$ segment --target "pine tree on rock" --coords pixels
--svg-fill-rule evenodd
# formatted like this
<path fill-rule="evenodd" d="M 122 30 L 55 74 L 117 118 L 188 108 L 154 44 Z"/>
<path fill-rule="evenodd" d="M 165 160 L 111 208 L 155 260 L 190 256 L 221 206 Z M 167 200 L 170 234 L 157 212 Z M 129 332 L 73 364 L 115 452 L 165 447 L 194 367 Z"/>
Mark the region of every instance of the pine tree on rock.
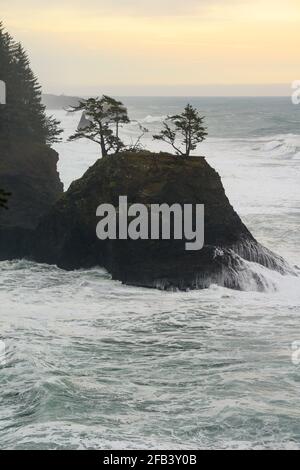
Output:
<path fill-rule="evenodd" d="M 75 133 L 69 138 L 70 141 L 85 138 L 94 142 L 100 145 L 102 156 L 107 156 L 108 154 L 118 152 L 126 147 L 119 137 L 119 129 L 121 125 L 130 122 L 128 116 L 126 107 L 120 102 L 108 96 L 104 95 L 100 98 L 90 98 L 86 100 L 80 101 L 79 105 L 72 108 L 71 112 L 83 111 L 87 123 L 82 127 L 79 126 Z"/>
<path fill-rule="evenodd" d="M 182 113 L 168 117 L 163 124 L 163 128 L 159 134 L 153 136 L 154 140 L 161 140 L 171 145 L 176 152 L 176 154 L 186 158 L 189 157 L 191 152 L 197 148 L 197 144 L 202 142 L 206 138 L 207 134 L 206 129 L 203 124 L 204 118 L 199 115 L 198 111 L 189 104 L 188 104 Z"/>

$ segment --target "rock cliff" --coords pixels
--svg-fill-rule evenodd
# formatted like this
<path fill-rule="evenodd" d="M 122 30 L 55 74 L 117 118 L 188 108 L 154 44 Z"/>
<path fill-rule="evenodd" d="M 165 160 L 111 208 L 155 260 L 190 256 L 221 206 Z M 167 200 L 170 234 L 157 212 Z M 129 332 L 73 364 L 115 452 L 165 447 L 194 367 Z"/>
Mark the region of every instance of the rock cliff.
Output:
<path fill-rule="evenodd" d="M 11 194 L 8 201 L 8 210 L 0 209 L 0 259 L 7 259 L 20 256 L 25 252 L 23 247 L 26 236 L 31 236 L 31 232 L 38 224 L 40 217 L 46 214 L 52 206 L 63 193 L 63 186 L 59 178 L 57 168 L 58 154 L 46 145 L 23 142 L 8 145 L 0 144 L 0 187 Z"/>

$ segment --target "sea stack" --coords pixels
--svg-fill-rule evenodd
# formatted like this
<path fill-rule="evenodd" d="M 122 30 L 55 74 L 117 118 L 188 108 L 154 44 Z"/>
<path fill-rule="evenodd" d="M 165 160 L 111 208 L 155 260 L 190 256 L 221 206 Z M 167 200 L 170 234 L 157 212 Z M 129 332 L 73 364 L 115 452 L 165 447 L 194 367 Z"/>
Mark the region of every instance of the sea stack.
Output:
<path fill-rule="evenodd" d="M 201 289 L 216 284 L 240 290 L 247 289 L 264 290 L 264 277 L 258 275 L 255 269 L 251 269 L 251 261 L 269 269 L 278 271 L 282 274 L 293 271 L 284 260 L 259 244 L 251 234 L 228 201 L 219 175 L 207 162 L 204 157 L 191 157 L 185 160 L 166 153 L 158 153 L 144 152 L 125 152 L 103 158 L 95 163 L 82 178 L 74 182 L 69 189 L 58 201 L 46 216 L 42 218 L 35 232 L 30 252 L 31 259 L 43 263 L 54 264 L 61 268 L 69 270 L 99 266 L 106 268 L 111 274 L 112 278 L 131 285 L 164 289 Z M 129 203 L 156 204 L 205 204 L 205 245 L 201 251 L 186 251 L 185 240 L 99 240 L 96 235 L 97 218 L 96 211 L 100 204 L 108 203 L 117 208 L 120 196 L 126 195 Z"/>

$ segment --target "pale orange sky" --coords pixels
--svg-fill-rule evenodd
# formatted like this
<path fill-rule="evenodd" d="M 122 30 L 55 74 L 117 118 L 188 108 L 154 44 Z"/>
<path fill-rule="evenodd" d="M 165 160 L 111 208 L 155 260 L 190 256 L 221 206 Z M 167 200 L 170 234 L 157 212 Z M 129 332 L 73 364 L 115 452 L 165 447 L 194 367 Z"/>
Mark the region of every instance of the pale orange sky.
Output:
<path fill-rule="evenodd" d="M 126 89 L 131 90 L 130 94 L 156 94 L 188 94 L 193 90 L 207 90 L 202 93 L 213 94 L 213 89 L 226 90 L 222 85 L 275 84 L 289 84 L 300 77 L 300 0 L 109 0 L 87 0 L 83 1 L 69 0 L 1 0 L 1 16 L 7 28 L 28 50 L 34 70 L 38 76 L 45 92 L 84 94 L 113 91 L 117 94 L 126 94 Z M 273 86 L 271 94 L 281 94 L 282 88 Z M 231 85 L 229 94 L 237 94 L 235 87 Z M 259 89 L 253 86 L 252 93 Z"/>

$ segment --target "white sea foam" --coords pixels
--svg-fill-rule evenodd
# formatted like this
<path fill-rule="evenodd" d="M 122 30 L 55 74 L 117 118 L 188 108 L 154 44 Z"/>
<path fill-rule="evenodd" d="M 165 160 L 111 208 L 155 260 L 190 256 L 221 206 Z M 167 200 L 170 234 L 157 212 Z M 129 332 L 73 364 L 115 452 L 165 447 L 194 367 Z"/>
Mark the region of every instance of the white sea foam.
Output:
<path fill-rule="evenodd" d="M 166 115 L 159 116 L 155 116 L 149 115 L 142 119 L 141 118 L 141 122 L 147 124 L 160 123 L 164 121 L 167 117 Z"/>

